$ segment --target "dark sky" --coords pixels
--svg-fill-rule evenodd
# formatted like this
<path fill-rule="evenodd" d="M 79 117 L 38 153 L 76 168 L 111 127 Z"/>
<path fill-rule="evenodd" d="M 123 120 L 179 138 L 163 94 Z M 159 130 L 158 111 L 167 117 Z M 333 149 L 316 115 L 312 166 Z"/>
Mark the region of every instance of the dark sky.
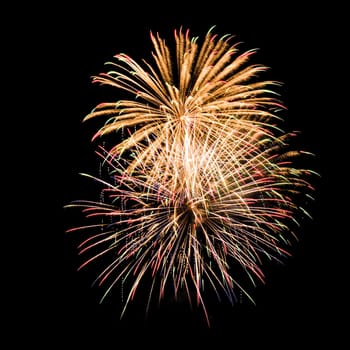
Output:
<path fill-rule="evenodd" d="M 257 345 L 280 349 L 286 344 L 309 347 L 326 342 L 336 342 L 342 334 L 336 327 L 335 312 L 339 311 L 334 302 L 337 280 L 330 265 L 328 230 L 331 226 L 322 204 L 328 194 L 325 184 L 327 176 L 324 140 L 326 131 L 324 101 L 328 95 L 323 86 L 329 72 L 325 67 L 328 62 L 329 51 L 335 50 L 330 41 L 325 48 L 327 32 L 324 23 L 333 16 L 326 8 L 309 8 L 282 3 L 278 5 L 227 2 L 221 1 L 194 6 L 191 1 L 185 3 L 165 2 L 159 5 L 128 3 L 112 5 L 99 2 L 93 6 L 83 5 L 79 7 L 47 5 L 31 37 L 40 44 L 34 47 L 40 54 L 36 63 L 42 78 L 42 93 L 45 123 L 48 130 L 39 143 L 49 143 L 50 156 L 45 156 L 45 178 L 50 177 L 50 195 L 54 208 L 44 221 L 48 222 L 41 242 L 44 253 L 35 276 L 38 286 L 32 312 L 27 315 L 29 324 L 37 322 L 37 328 L 31 335 L 39 342 L 43 341 L 41 334 L 46 334 L 51 343 L 57 342 L 81 349 L 95 342 L 101 345 L 98 349 L 116 349 L 135 344 L 158 347 L 168 344 L 205 345 L 211 340 L 217 347 L 226 345 L 233 349 Z M 62 206 L 91 190 L 78 173 L 95 169 L 96 161 L 90 139 L 95 130 L 93 124 L 82 123 L 82 118 L 105 96 L 102 90 L 91 83 L 91 76 L 104 70 L 104 63 L 122 51 L 137 60 L 149 58 L 152 47 L 149 38 L 150 30 L 158 32 L 171 43 L 173 30 L 182 26 L 191 30 L 192 35 L 202 37 L 213 24 L 218 34 L 233 33 L 246 48 L 259 48 L 255 60 L 270 67 L 274 79 L 284 82 L 283 99 L 289 108 L 287 126 L 302 131 L 301 144 L 316 155 L 315 170 L 324 175 L 317 183 L 316 201 L 312 210 L 314 220 L 304 224 L 300 231 L 301 240 L 293 250 L 293 256 L 284 267 L 272 267 L 266 273 L 266 285 L 257 287 L 255 293 L 257 305 L 242 304 L 232 308 L 224 303 L 213 306 L 211 315 L 212 327 L 208 330 L 198 310 L 189 311 L 184 305 L 170 302 L 157 309 L 144 321 L 143 305 L 134 305 L 121 322 L 115 301 L 98 304 L 99 292 L 90 286 L 94 275 L 90 272 L 76 272 L 79 262 L 75 248 L 77 241 L 64 233 L 69 218 Z M 47 188 L 48 179 L 41 183 Z"/>

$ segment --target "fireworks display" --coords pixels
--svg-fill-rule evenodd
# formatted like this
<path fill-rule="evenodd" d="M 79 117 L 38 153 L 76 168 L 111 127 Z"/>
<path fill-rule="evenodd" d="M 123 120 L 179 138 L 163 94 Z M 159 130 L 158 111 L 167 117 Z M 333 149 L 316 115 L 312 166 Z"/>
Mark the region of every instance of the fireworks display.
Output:
<path fill-rule="evenodd" d="M 276 81 L 259 79 L 268 69 L 262 65 L 250 63 L 256 50 L 241 51 L 230 35 L 219 37 L 209 30 L 203 40 L 191 37 L 189 32 L 181 29 L 174 32 L 175 43 L 173 51 L 160 36 L 151 34 L 153 65 L 144 59 L 140 64 L 125 54 L 116 55 L 113 61 L 107 63 L 109 70 L 93 78 L 94 83 L 110 86 L 123 91 L 131 98 L 98 104 L 84 120 L 100 118 L 104 122 L 93 138 L 93 142 L 104 141 L 96 147 L 105 174 L 101 176 L 86 175 L 101 185 L 101 200 L 77 200 L 66 206 L 79 209 L 84 213 L 86 224 L 67 230 L 71 232 L 82 230 L 87 236 L 79 247 L 81 255 L 86 257 L 80 268 L 103 261 L 96 283 L 105 286 L 103 300 L 116 284 L 122 284 L 127 288 L 122 315 L 144 281 L 149 281 L 149 304 L 154 296 L 160 300 L 170 295 L 185 294 L 189 302 L 201 305 L 208 319 L 205 296 L 208 289 L 220 298 L 223 294 L 233 305 L 239 292 L 252 299 L 244 284 L 248 282 L 254 286 L 257 281 L 264 282 L 263 260 L 282 261 L 290 254 L 288 248 L 297 237 L 296 230 L 304 217 L 309 216 L 306 206 L 312 199 L 313 188 L 309 179 L 315 172 L 302 166 L 304 157 L 313 156 L 308 152 L 292 148 L 291 141 L 298 133 L 284 131 L 282 113 L 286 110 L 277 93 L 280 84 Z"/>

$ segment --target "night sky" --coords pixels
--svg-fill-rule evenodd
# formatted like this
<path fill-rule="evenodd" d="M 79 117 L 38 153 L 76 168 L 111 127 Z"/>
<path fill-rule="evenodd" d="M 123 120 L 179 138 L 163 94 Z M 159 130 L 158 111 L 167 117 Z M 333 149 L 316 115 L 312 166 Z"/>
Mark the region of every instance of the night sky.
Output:
<path fill-rule="evenodd" d="M 129 2 L 114 6 L 100 1 L 96 6 L 84 5 L 80 8 L 58 5 L 47 6 L 31 38 L 41 42 L 37 46 L 42 94 L 38 99 L 46 106 L 42 110 L 47 130 L 40 140 L 37 150 L 48 149 L 50 155 L 42 156 L 46 180 L 42 181 L 44 199 L 50 196 L 50 212 L 43 221 L 43 235 L 40 240 L 41 253 L 37 271 L 29 287 L 34 295 L 27 321 L 22 321 L 35 329 L 31 334 L 35 343 L 60 344 L 83 350 L 87 345 L 100 344 L 96 349 L 116 349 L 135 346 L 156 348 L 179 345 L 183 348 L 195 344 L 206 346 L 211 342 L 219 348 L 240 349 L 255 346 L 283 349 L 285 344 L 311 348 L 315 345 L 337 342 L 343 334 L 337 327 L 336 306 L 338 280 L 331 262 L 329 237 L 330 227 L 329 212 L 323 206 L 329 194 L 327 188 L 326 148 L 324 142 L 326 130 L 324 102 L 328 95 L 322 86 L 329 73 L 321 72 L 329 61 L 327 56 L 333 48 L 324 46 L 327 29 L 324 25 L 327 8 L 311 9 L 284 4 L 271 6 L 220 1 L 195 6 L 189 1 L 185 4 L 166 2 L 158 6 Z M 203 37 L 213 24 L 217 34 L 233 34 L 245 49 L 260 48 L 253 61 L 271 67 L 270 77 L 283 82 L 282 97 L 288 108 L 287 128 L 301 131 L 300 146 L 317 155 L 312 164 L 313 169 L 322 174 L 322 179 L 316 179 L 316 200 L 311 207 L 312 220 L 304 221 L 299 233 L 300 241 L 291 248 L 293 255 L 283 266 L 270 265 L 265 269 L 266 283 L 253 290 L 256 306 L 245 300 L 232 307 L 225 302 L 210 301 L 211 328 L 208 329 L 200 309 L 189 310 L 186 303 L 169 300 L 154 308 L 146 319 L 142 300 L 131 305 L 124 318 L 119 320 L 119 305 L 120 291 L 116 290 L 106 302 L 98 304 L 102 291 L 91 285 L 97 272 L 90 268 L 77 272 L 81 259 L 77 255 L 78 238 L 64 232 L 75 218 L 62 207 L 70 201 L 95 194 L 88 181 L 80 176 L 79 172 L 95 172 L 98 165 L 90 139 L 99 123 L 82 123 L 82 119 L 98 103 L 111 97 L 111 89 L 106 90 L 91 83 L 91 76 L 104 71 L 104 63 L 122 51 L 138 61 L 145 58 L 149 61 L 152 47 L 148 32 L 159 32 L 171 46 L 174 29 L 189 28 L 193 36 Z"/>

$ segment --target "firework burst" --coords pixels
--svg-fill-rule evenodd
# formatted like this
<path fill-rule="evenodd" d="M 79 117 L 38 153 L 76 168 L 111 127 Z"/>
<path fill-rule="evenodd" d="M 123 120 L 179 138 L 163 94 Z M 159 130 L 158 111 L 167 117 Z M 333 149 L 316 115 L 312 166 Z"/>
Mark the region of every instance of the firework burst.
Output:
<path fill-rule="evenodd" d="M 71 228 L 67 231 L 88 230 L 87 239 L 80 244 L 81 254 L 90 254 L 81 268 L 106 255 L 111 259 L 96 278 L 99 283 L 107 285 L 103 299 L 117 283 L 129 281 L 129 289 L 122 314 L 135 294 L 142 280 L 151 277 L 149 301 L 155 293 L 160 300 L 169 292 L 176 294 L 184 290 L 190 303 L 194 301 L 202 306 L 208 320 L 204 291 L 211 288 L 219 297 L 223 293 L 233 304 L 238 290 L 251 298 L 237 276 L 235 265 L 239 267 L 254 285 L 256 280 L 264 281 L 261 259 L 280 260 L 289 255 L 288 248 L 301 218 L 309 215 L 303 204 L 310 200 L 313 189 L 308 179 L 314 171 L 296 166 L 295 159 L 310 153 L 291 149 L 289 141 L 296 133 L 285 133 L 279 126 L 283 119 L 278 115 L 284 108 L 276 92 L 278 82 L 258 79 L 267 67 L 249 63 L 255 50 L 240 52 L 237 43 L 231 44 L 232 36 L 217 37 L 209 30 L 201 44 L 198 38 L 191 38 L 188 31 L 174 31 L 175 49 L 173 53 L 160 36 L 151 34 L 153 65 L 143 60 L 141 65 L 125 54 L 117 54 L 113 62 L 107 62 L 110 70 L 93 78 L 93 82 L 126 91 L 133 98 L 99 104 L 84 120 L 103 117 L 107 120 L 92 138 L 96 141 L 109 135 L 110 147 L 99 146 L 97 152 L 107 172 L 106 178 L 87 175 L 102 184 L 103 201 L 79 200 L 67 206 L 81 208 L 92 224 Z"/>

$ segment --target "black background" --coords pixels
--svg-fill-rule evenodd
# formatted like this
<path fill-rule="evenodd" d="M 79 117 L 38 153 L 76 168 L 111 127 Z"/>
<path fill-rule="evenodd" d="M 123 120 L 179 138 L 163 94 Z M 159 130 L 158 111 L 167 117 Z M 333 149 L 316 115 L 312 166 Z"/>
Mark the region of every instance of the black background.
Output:
<path fill-rule="evenodd" d="M 185 3 L 167 2 L 159 4 L 126 2 L 117 4 L 101 2 L 90 5 L 59 5 L 54 3 L 30 9 L 34 15 L 28 17 L 22 29 L 23 49 L 28 60 L 17 64 L 29 67 L 33 73 L 28 76 L 23 90 L 32 96 L 32 85 L 38 87 L 28 107 L 33 113 L 31 139 L 35 148 L 27 172 L 35 174 L 29 206 L 34 212 L 29 221 L 34 223 L 32 236 L 35 246 L 29 255 L 36 265 L 26 274 L 25 264 L 19 270 L 23 277 L 18 298 L 26 306 L 17 313 L 13 324 L 29 331 L 27 338 L 51 348 L 52 344 L 83 348 L 88 345 L 99 344 L 98 348 L 145 347 L 190 346 L 208 346 L 210 341 L 215 345 L 242 348 L 258 346 L 280 349 L 290 346 L 308 346 L 337 343 L 345 336 L 340 315 L 346 310 L 339 270 L 344 258 L 337 250 L 342 245 L 333 216 L 336 209 L 332 203 L 330 185 L 330 160 L 335 161 L 329 146 L 333 139 L 329 120 L 333 118 L 330 103 L 335 84 L 331 83 L 336 65 L 334 57 L 338 51 L 338 43 L 332 39 L 329 23 L 337 19 L 332 9 L 300 6 L 282 2 L 278 5 L 243 3 L 228 1 L 195 4 L 189 1 Z M 144 58 L 150 61 L 151 43 L 148 32 L 159 32 L 171 45 L 174 29 L 189 28 L 192 35 L 202 37 L 214 25 L 217 34 L 234 34 L 245 48 L 260 48 L 254 61 L 271 67 L 270 76 L 284 83 L 282 98 L 288 107 L 287 128 L 301 130 L 300 142 L 302 147 L 316 154 L 313 166 L 322 176 L 316 183 L 316 200 L 311 209 L 313 220 L 305 222 L 300 231 L 300 242 L 292 249 L 293 255 L 285 266 L 271 267 L 266 272 L 266 284 L 257 287 L 254 293 L 256 307 L 247 302 L 231 307 L 225 303 L 214 305 L 211 312 L 211 328 L 207 328 L 200 311 L 190 310 L 183 304 L 169 302 L 156 309 L 145 319 L 143 306 L 136 304 L 131 306 L 124 319 L 119 320 L 118 302 L 109 300 L 102 304 L 97 303 L 101 293 L 90 285 L 94 278 L 93 271 L 76 272 L 81 261 L 76 253 L 77 240 L 63 231 L 70 225 L 71 216 L 62 208 L 72 200 L 89 196 L 89 183 L 80 177 L 79 172 L 95 172 L 97 166 L 94 148 L 90 140 L 97 127 L 94 123 L 82 123 L 82 119 L 98 103 L 110 97 L 110 91 L 91 84 L 91 76 L 104 70 L 104 63 L 122 51 L 138 61 Z"/>

